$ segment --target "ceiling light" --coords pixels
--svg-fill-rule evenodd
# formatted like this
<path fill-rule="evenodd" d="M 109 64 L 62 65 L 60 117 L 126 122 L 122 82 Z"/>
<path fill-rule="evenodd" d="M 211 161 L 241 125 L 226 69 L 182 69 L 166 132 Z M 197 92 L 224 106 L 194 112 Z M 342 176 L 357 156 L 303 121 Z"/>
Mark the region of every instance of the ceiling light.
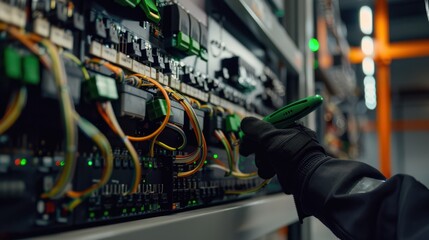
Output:
<path fill-rule="evenodd" d="M 373 15 L 372 10 L 370 7 L 366 6 L 363 6 L 360 8 L 359 17 L 360 28 L 363 33 L 368 35 L 372 34 L 373 28 Z"/>
<path fill-rule="evenodd" d="M 373 76 L 375 72 L 375 65 L 374 60 L 370 57 L 365 57 L 363 60 L 362 65 L 362 69 L 365 75 L 368 76 Z"/>
<path fill-rule="evenodd" d="M 367 56 L 373 56 L 374 54 L 374 42 L 372 38 L 368 36 L 364 36 L 361 41 L 361 48 L 363 53 Z"/>

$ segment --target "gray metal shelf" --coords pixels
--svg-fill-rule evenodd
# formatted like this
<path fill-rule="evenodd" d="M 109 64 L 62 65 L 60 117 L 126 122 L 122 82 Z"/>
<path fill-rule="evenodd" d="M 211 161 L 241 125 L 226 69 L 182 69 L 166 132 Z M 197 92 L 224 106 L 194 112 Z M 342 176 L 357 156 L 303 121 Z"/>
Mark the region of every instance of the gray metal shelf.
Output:
<path fill-rule="evenodd" d="M 254 239 L 265 235 L 281 227 L 298 221 L 294 203 L 292 197 L 281 194 L 259 197 L 237 202 L 179 213 L 175 214 L 121 223 L 90 228 L 43 236 L 35 239 L 60 239 L 64 240 L 71 239 L 89 240 L 100 239 L 163 239 L 212 240 L 227 240 Z"/>
<path fill-rule="evenodd" d="M 230 8 L 235 12 L 253 33 L 261 42 L 266 44 L 266 46 L 272 49 L 280 55 L 285 61 L 290 70 L 298 74 L 302 72 L 304 68 L 304 57 L 302 53 L 295 44 L 290 36 L 273 15 L 267 12 L 269 8 L 263 1 L 257 0 L 235 0 L 231 1 L 225 1 Z"/>

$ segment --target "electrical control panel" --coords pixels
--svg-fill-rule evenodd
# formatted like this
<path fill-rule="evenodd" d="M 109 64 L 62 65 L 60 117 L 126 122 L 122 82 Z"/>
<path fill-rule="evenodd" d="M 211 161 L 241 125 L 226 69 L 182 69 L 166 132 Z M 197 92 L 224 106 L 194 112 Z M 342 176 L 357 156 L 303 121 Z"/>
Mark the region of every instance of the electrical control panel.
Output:
<path fill-rule="evenodd" d="M 176 1 L 156 0 L 0 0 L 0 237 L 28 236 L 116 222 L 156 216 L 238 200 L 258 194 L 266 194 L 280 191 L 280 186 L 273 181 L 260 179 L 257 175 L 253 157 L 239 156 L 239 144 L 243 135 L 240 129 L 240 120 L 246 116 L 262 117 L 285 104 L 285 69 L 260 47 L 252 35 L 246 35 L 245 29 L 234 19 L 229 19 L 227 5 L 207 6 L 198 13 Z"/>

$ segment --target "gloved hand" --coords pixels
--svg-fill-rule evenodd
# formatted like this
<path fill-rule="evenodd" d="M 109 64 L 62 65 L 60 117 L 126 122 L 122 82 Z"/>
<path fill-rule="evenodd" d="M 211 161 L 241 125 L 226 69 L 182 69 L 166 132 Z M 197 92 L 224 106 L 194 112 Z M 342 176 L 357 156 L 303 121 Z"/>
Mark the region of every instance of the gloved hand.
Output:
<path fill-rule="evenodd" d="M 283 190 L 288 194 L 294 194 L 297 189 L 297 182 L 300 177 L 299 175 L 315 165 L 318 159 L 322 160 L 326 156 L 325 151 L 316 138 L 315 132 L 299 124 L 296 124 L 289 128 L 285 129 L 277 129 L 270 123 L 251 117 L 247 117 L 241 121 L 241 128 L 245 135 L 240 146 L 240 154 L 247 156 L 253 153 L 256 154 L 255 159 L 258 170 L 258 175 L 262 178 L 267 179 L 272 178 L 276 173 Z"/>

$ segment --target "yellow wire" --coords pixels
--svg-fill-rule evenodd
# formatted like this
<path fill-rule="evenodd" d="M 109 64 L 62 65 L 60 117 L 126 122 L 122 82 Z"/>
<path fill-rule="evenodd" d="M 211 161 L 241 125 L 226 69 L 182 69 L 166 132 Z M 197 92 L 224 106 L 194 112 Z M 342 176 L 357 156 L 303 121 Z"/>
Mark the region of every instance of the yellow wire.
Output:
<path fill-rule="evenodd" d="M 105 136 L 93 125 L 89 122 L 83 118 L 79 116 L 78 112 L 74 112 L 74 118 L 77 123 L 79 127 L 98 147 L 106 163 L 102 176 L 99 182 L 90 186 L 90 187 L 85 190 L 77 192 L 75 191 L 69 191 L 67 195 L 75 199 L 68 205 L 68 210 L 72 210 L 82 202 L 82 199 L 88 196 L 93 192 L 99 189 L 105 185 L 109 180 L 113 171 L 113 153 L 109 142 Z M 83 65 L 81 61 L 74 55 L 68 52 L 64 52 L 63 55 L 67 58 L 73 61 L 76 65 L 80 66 L 83 75 L 85 80 L 89 80 L 90 76 L 88 71 Z"/>
<path fill-rule="evenodd" d="M 229 170 L 226 174 L 225 176 L 229 176 L 235 170 L 233 165 L 234 163 L 234 157 L 232 152 L 232 148 L 230 144 L 226 138 L 222 130 L 215 130 L 214 133 L 216 137 L 223 145 L 225 149 L 227 155 L 228 161 Z"/>
<path fill-rule="evenodd" d="M 7 109 L 5 114 L 0 121 L 0 135 L 1 135 L 5 132 L 14 124 L 21 114 L 26 104 L 27 100 L 27 90 L 25 86 L 23 86 L 13 94 L 11 98 L 10 104 Z"/>
<path fill-rule="evenodd" d="M 241 175 L 239 175 L 241 179 L 252 178 L 255 176 L 257 176 L 257 172 L 245 173 L 241 172 L 241 171 L 239 168 L 239 162 L 240 158 L 239 149 L 239 142 L 234 133 L 231 132 L 230 135 L 231 140 L 233 148 L 234 148 L 233 153 L 233 159 L 234 165 L 233 163 L 234 171 L 236 172 L 240 174 Z"/>
<path fill-rule="evenodd" d="M 185 97 L 169 88 L 166 88 L 172 98 L 179 102 L 185 111 L 189 119 L 191 124 L 199 146 L 194 152 L 189 155 L 183 156 L 180 155 L 176 156 L 176 158 L 175 162 L 178 163 L 184 163 L 189 164 L 193 163 L 198 160 L 201 156 L 201 151 L 203 147 L 203 143 L 202 139 L 203 135 L 199 126 L 197 117 L 192 107 L 186 99 Z"/>
<path fill-rule="evenodd" d="M 193 103 L 195 103 L 197 106 L 197 108 L 201 108 L 201 103 L 197 100 L 193 98 L 190 98 L 190 102 Z"/>
<path fill-rule="evenodd" d="M 181 136 L 183 140 L 181 146 L 177 147 L 172 147 L 162 142 L 157 140 L 158 137 L 161 133 L 154 137 L 152 140 L 150 148 L 150 157 L 154 157 L 154 145 L 156 144 L 165 149 L 170 151 L 174 151 L 183 149 L 186 145 L 187 143 L 186 136 L 182 129 L 171 123 L 168 123 L 167 126 L 168 127 L 171 129 L 176 130 Z"/>
<path fill-rule="evenodd" d="M 179 172 L 178 175 L 179 178 L 186 177 L 190 176 L 198 172 L 204 165 L 207 155 L 207 147 L 205 139 L 203 135 L 195 112 L 192 107 L 186 99 L 180 94 L 168 88 L 167 90 L 173 98 L 179 102 L 183 107 L 188 116 L 193 129 L 196 136 L 198 144 L 198 148 L 194 155 L 191 155 L 196 157 L 195 160 L 199 160 L 198 165 L 194 169 L 184 172 Z M 188 164 L 194 161 L 189 161 Z M 177 156 L 176 161 L 177 163 Z"/>
<path fill-rule="evenodd" d="M 205 104 L 203 105 L 201 105 L 200 108 L 203 109 L 209 109 L 209 113 L 210 117 L 214 115 L 213 114 L 214 111 L 212 106 Z"/>
<path fill-rule="evenodd" d="M 240 158 L 239 149 L 239 142 L 236 137 L 234 133 L 232 132 L 231 131 L 230 136 L 231 145 L 233 149 L 233 163 L 234 170 L 241 173 L 240 169 L 239 168 L 239 162 Z"/>
<path fill-rule="evenodd" d="M 247 179 L 259 177 L 258 176 L 256 172 L 247 174 L 241 173 L 236 171 L 232 171 L 231 174 L 234 177 L 241 179 Z M 212 164 L 207 166 L 207 167 L 212 168 L 219 169 L 228 173 L 231 171 L 227 168 L 221 165 L 217 164 Z"/>
<path fill-rule="evenodd" d="M 76 65 L 80 66 L 82 72 L 85 80 L 89 80 L 90 79 L 90 75 L 88 71 L 83 64 L 76 56 L 71 53 L 67 52 L 64 52 L 63 55 L 67 58 L 73 61 Z"/>
<path fill-rule="evenodd" d="M 238 195 L 251 193 L 256 192 L 260 190 L 270 183 L 271 179 L 266 179 L 268 180 L 265 180 L 259 185 L 253 188 L 244 190 L 227 190 L 226 189 L 225 194 L 232 195 Z"/>
<path fill-rule="evenodd" d="M 118 135 L 122 140 L 130 154 L 133 161 L 135 172 L 135 177 L 133 185 L 130 192 L 128 193 L 135 193 L 138 189 L 138 185 L 140 184 L 141 176 L 141 169 L 139 159 L 137 152 L 132 144 L 128 138 L 123 131 L 119 123 L 118 122 L 113 109 L 111 102 L 107 102 L 105 103 L 104 104 L 105 108 L 104 109 L 111 122 L 115 128 L 116 132 Z"/>
<path fill-rule="evenodd" d="M 40 58 L 42 65 L 49 70 L 53 67 L 54 78 L 58 92 L 58 96 L 62 113 L 65 129 L 66 142 L 65 159 L 66 164 L 59 175 L 52 189 L 41 195 L 45 198 L 57 198 L 62 196 L 65 192 L 66 188 L 70 183 L 75 167 L 75 157 L 77 137 L 76 131 L 76 126 L 73 120 L 72 114 L 74 106 L 68 92 L 65 71 L 56 48 L 53 44 L 46 40 L 42 40 L 42 43 L 47 50 L 52 62 L 52 66 L 47 56 L 40 54 L 40 50 L 39 48 L 28 35 L 21 34 L 21 31 L 13 27 L 8 28 L 8 25 L 2 25 L 1 28 L 7 30 L 10 36 L 17 40 Z M 16 115 L 12 115 L 14 118 Z"/>
<path fill-rule="evenodd" d="M 77 127 L 73 117 L 74 107 L 73 101 L 69 93 L 67 83 L 67 78 L 62 61 L 61 60 L 57 48 L 52 43 L 47 40 L 42 40 L 42 44 L 46 47 L 47 51 L 51 58 L 52 62 L 52 68 L 59 96 L 58 97 L 64 123 L 66 141 L 65 158 L 65 165 L 62 169 L 53 187 L 47 192 L 41 195 L 44 198 L 58 198 L 65 194 L 66 189 L 71 182 L 74 172 L 76 164 Z"/>
<path fill-rule="evenodd" d="M 188 177 L 198 172 L 204 165 L 204 163 L 207 157 L 207 147 L 206 142 L 204 136 L 202 138 L 203 144 L 201 148 L 203 149 L 202 151 L 202 155 L 200 160 L 198 163 L 197 167 L 191 170 L 184 172 L 179 172 L 178 175 L 179 178 Z"/>
<path fill-rule="evenodd" d="M 77 192 L 75 191 L 69 191 L 67 195 L 75 199 L 68 205 L 68 210 L 72 210 L 81 203 L 83 199 L 87 197 L 92 193 L 104 186 L 109 181 L 113 171 L 113 158 L 114 160 L 112 149 L 109 142 L 105 136 L 93 125 L 89 122 L 80 116 L 75 112 L 74 116 L 75 120 L 78 124 L 79 128 L 96 144 L 100 151 L 106 163 L 104 168 L 103 173 L 99 182 L 95 183 L 88 188 L 82 191 Z"/>

